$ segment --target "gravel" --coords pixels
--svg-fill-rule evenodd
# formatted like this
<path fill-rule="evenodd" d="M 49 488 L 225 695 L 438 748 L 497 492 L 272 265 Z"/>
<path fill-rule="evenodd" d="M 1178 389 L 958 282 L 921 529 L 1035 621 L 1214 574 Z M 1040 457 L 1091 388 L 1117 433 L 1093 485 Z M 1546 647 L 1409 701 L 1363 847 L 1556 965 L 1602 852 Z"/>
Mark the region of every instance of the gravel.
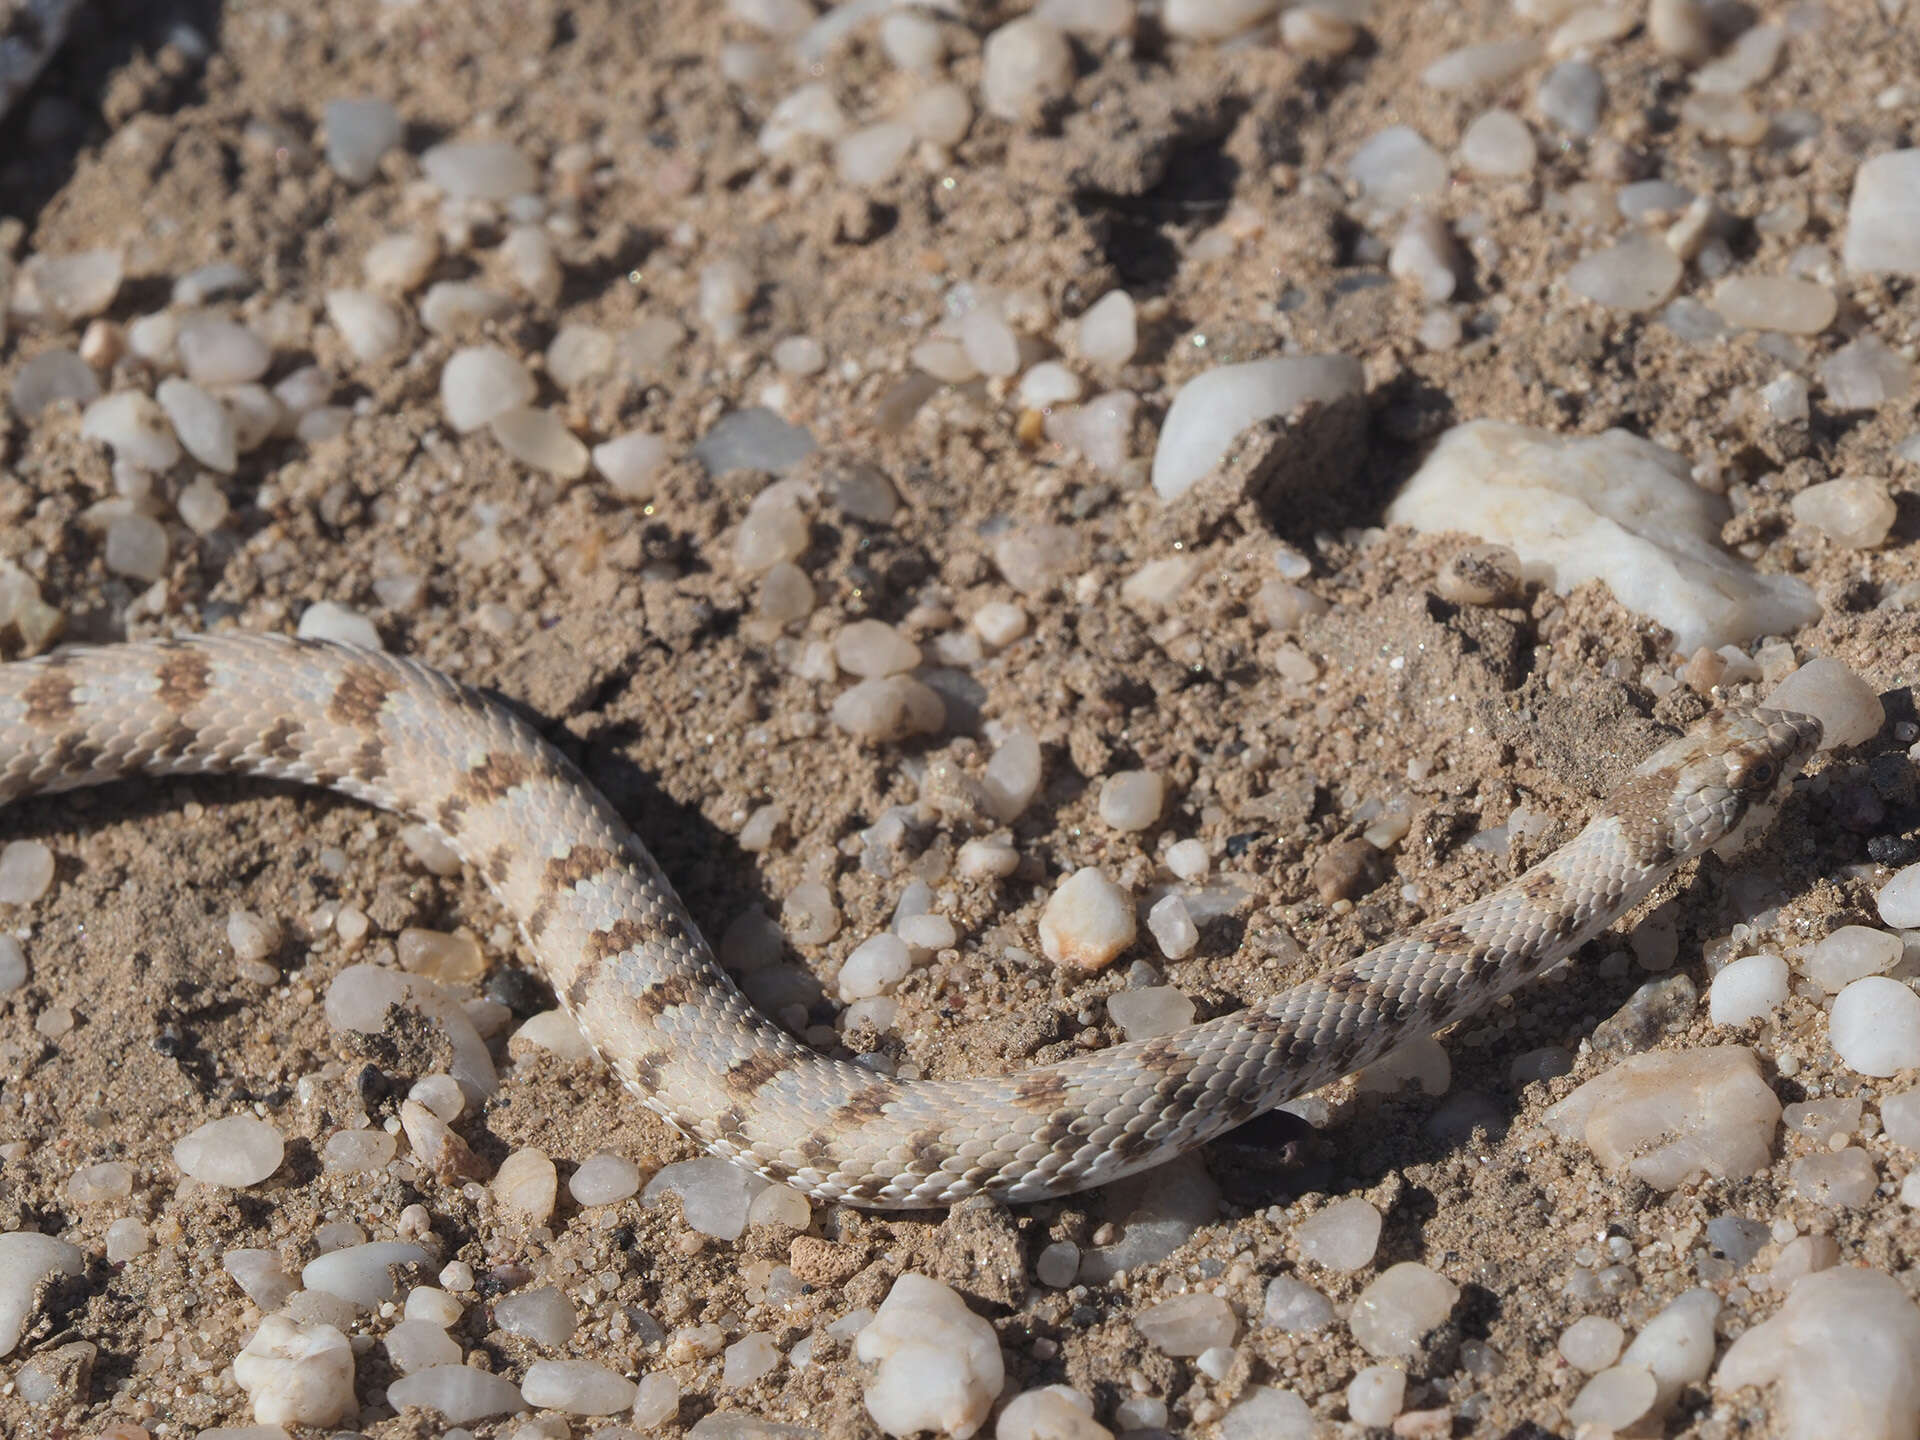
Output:
<path fill-rule="evenodd" d="M 954 1291 L 935 1279 L 909 1272 L 896 1279 L 872 1320 L 856 1337 L 853 1353 L 860 1362 L 876 1367 L 863 1395 L 867 1413 L 886 1435 L 903 1437 L 931 1429 L 965 1440 L 982 1426 L 1005 1381 L 1004 1364 L 994 1327 L 974 1314 Z"/>
<path fill-rule="evenodd" d="M 1186 492 L 1218 463 L 1241 432 L 1265 419 L 1289 416 L 1310 402 L 1330 403 L 1362 393 L 1365 377 L 1358 363 L 1343 356 L 1288 356 L 1219 367 L 1194 378 L 1181 387 L 1167 413 L 1153 458 L 1152 485 L 1162 499 L 1173 500 Z"/>

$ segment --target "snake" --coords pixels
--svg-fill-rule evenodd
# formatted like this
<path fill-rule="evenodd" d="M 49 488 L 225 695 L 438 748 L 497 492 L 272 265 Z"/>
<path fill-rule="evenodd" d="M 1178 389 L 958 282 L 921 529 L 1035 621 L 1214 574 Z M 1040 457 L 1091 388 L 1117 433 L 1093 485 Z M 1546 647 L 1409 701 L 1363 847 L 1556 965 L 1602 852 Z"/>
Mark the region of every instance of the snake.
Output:
<path fill-rule="evenodd" d="M 319 786 L 416 819 L 477 870 L 517 925 L 527 952 L 602 1060 L 647 1108 L 708 1150 L 821 1200 L 894 1210 L 940 1207 L 985 1194 L 1013 1204 L 1063 1196 L 1159 1165 L 1266 1111 L 1370 1064 L 1401 1044 L 1467 1017 L 1574 952 L 1703 851 L 1742 842 L 1765 823 L 1822 739 L 1819 721 L 1803 714 L 1734 704 L 1713 711 L 1648 756 L 1567 842 L 1498 889 L 1244 1010 L 1003 1076 L 904 1079 L 811 1049 L 758 1013 L 720 965 L 658 865 L 617 810 L 564 755 L 507 704 L 417 661 L 346 644 L 265 634 L 224 633 L 61 649 L 0 666 L 0 803 L 140 775 L 233 774 Z"/>

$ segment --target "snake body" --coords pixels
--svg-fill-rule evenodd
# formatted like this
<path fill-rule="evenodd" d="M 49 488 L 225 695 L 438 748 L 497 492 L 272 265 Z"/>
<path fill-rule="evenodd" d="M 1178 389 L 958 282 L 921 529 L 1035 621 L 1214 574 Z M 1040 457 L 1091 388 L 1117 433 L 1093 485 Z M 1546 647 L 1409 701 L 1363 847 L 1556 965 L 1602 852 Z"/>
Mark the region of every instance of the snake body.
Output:
<path fill-rule="evenodd" d="M 1759 708 L 1719 710 L 1652 756 L 1569 843 L 1501 889 L 1248 1010 L 1006 1077 L 903 1081 L 813 1052 L 757 1014 L 719 966 L 652 858 L 608 802 L 524 721 L 496 702 L 419 663 L 353 647 L 267 636 L 224 635 L 60 651 L 0 667 L 0 802 L 142 774 L 235 773 L 319 785 L 424 821 L 480 872 L 518 923 L 531 954 L 598 1053 L 649 1108 L 712 1151 L 817 1197 L 891 1210 L 946 1205 L 981 1192 L 1015 1202 L 1058 1196 L 1150 1167 L 1480 1008 L 1568 954 L 1627 910 L 1684 861 L 1725 838 L 1785 785 L 1819 742 L 1817 721 Z"/>

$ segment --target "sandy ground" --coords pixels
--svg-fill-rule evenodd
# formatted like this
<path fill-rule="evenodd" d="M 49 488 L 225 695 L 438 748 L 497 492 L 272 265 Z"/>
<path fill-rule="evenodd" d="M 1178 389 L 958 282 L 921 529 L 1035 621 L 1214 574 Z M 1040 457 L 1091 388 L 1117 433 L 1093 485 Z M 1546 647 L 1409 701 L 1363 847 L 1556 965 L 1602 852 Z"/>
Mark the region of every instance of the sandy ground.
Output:
<path fill-rule="evenodd" d="M 1911 496 L 1886 549 L 1844 553 L 1790 532 L 1784 498 L 1811 481 L 1855 472 L 1911 483 L 1890 449 L 1914 427 L 1911 403 L 1786 429 L 1729 400 L 1783 368 L 1755 335 L 1708 348 L 1568 300 L 1554 280 L 1596 237 L 1543 196 L 1656 167 L 1747 218 L 1797 198 L 1805 229 L 1740 241 L 1762 272 L 1800 243 L 1836 244 L 1855 156 L 1911 137 L 1913 108 L 1875 106 L 1886 83 L 1920 73 L 1920 44 L 1870 5 L 1838 0 L 1765 97 L 1821 116 L 1822 136 L 1794 152 L 1727 150 L 1673 128 L 1674 71 L 1634 37 L 1606 61 L 1630 90 L 1603 138 L 1546 159 L 1533 182 L 1472 187 L 1449 202 L 1490 218 L 1462 300 L 1468 342 L 1430 354 L 1413 341 L 1424 307 L 1353 253 L 1338 187 L 1309 178 L 1390 122 L 1450 146 L 1474 108 L 1414 82 L 1438 53 L 1512 28 L 1504 6 L 1381 4 L 1360 55 L 1326 68 L 1268 46 L 1107 53 L 1058 125 L 1031 135 L 985 121 L 938 172 L 915 168 L 870 200 L 843 195 L 827 163 L 767 164 L 752 140 L 788 80 L 743 93 L 718 78 L 718 5 L 332 1 L 182 10 L 213 46 L 201 63 L 137 5 L 108 4 L 0 138 L 0 192 L 19 253 L 124 245 L 131 275 L 112 313 L 123 320 L 163 304 L 173 276 L 220 258 L 261 278 L 247 316 L 285 305 L 314 340 L 275 365 L 330 364 L 366 414 L 337 441 L 268 447 L 242 464 L 227 529 L 177 546 L 157 618 L 122 619 L 136 588 L 108 575 L 83 510 L 113 488 L 106 461 L 73 422 L 16 424 L 0 444 L 0 556 L 28 558 L 74 639 L 237 624 L 282 630 L 323 597 L 365 609 L 390 646 L 523 702 L 632 819 L 709 935 L 827 866 L 845 921 L 840 938 L 789 957 L 826 981 L 853 941 L 884 926 L 909 875 L 862 871 L 853 834 L 917 792 L 917 767 L 943 755 L 977 771 L 990 747 L 976 734 L 864 749 L 820 719 L 835 689 L 797 678 L 748 620 L 755 592 L 728 543 L 760 479 L 675 465 L 650 505 L 528 474 L 488 441 L 446 431 L 435 388 L 450 342 L 425 335 L 403 364 L 357 367 L 316 315 L 377 237 L 432 214 L 401 155 L 365 190 L 345 187 L 311 153 L 326 100 L 369 92 L 400 105 L 410 151 L 490 122 L 538 158 L 584 140 L 598 159 L 557 306 L 525 305 L 498 333 L 535 356 L 560 324 L 694 316 L 698 267 L 734 253 L 764 282 L 741 343 L 692 337 L 658 374 L 612 379 L 559 400 L 575 429 L 594 438 L 643 421 L 683 446 L 773 378 L 766 354 L 786 334 L 818 337 L 829 369 L 790 384 L 789 412 L 834 458 L 878 465 L 906 502 L 887 526 L 822 517 L 805 563 L 822 595 L 814 630 L 873 615 L 923 635 L 1010 592 L 990 556 L 1007 521 L 1072 520 L 1087 542 L 1084 590 L 1035 603 L 1034 636 L 977 666 L 982 719 L 1026 723 L 1044 742 L 1046 786 L 1014 831 L 1025 862 L 1012 883 L 949 887 L 963 945 L 906 984 L 894 1052 L 936 1076 L 1011 1070 L 1114 1038 L 1100 1001 L 1125 982 L 1023 963 L 1050 880 L 1084 863 L 1147 879 L 1160 835 L 1199 837 L 1254 898 L 1165 974 L 1212 1016 L 1500 883 L 1574 829 L 1594 798 L 1704 699 L 1639 683 L 1669 647 L 1598 588 L 1472 611 L 1438 601 L 1433 577 L 1457 544 L 1371 528 L 1427 442 L 1453 421 L 1488 415 L 1579 433 L 1628 426 L 1755 485 L 1737 536 L 1814 585 L 1828 611 L 1795 645 L 1848 660 L 1910 718 L 1915 622 L 1879 601 L 1920 572 Z M 1539 1113 L 1607 1060 L 1584 1054 L 1573 1077 L 1515 1086 L 1512 1058 L 1545 1045 L 1578 1049 L 1647 976 L 1581 971 L 1530 990 L 1450 1038 L 1454 1089 L 1444 1100 L 1334 1093 L 1329 1129 L 1271 1128 L 1206 1156 L 1227 1197 L 1220 1221 L 1124 1285 L 1055 1293 L 1032 1282 L 1032 1256 L 1051 1239 L 1085 1241 L 1110 1214 L 1101 1195 L 1013 1211 L 895 1218 L 816 1210 L 845 1274 L 775 1317 L 752 1311 L 742 1267 L 790 1255 L 785 1230 L 701 1244 L 669 1210 L 560 1208 L 546 1231 L 511 1237 L 456 1189 L 322 1173 L 316 1156 L 368 1059 L 324 1024 L 318 997 L 350 955 L 299 926 L 321 904 L 353 901 L 385 939 L 406 925 L 472 929 L 490 953 L 489 991 L 525 1015 L 548 1005 L 479 880 L 425 875 L 395 838 L 400 823 L 331 796 L 203 780 L 126 786 L 7 811 L 0 839 L 43 838 L 59 857 L 54 892 L 3 922 L 29 937 L 33 981 L 0 1004 L 1 1224 L 64 1233 L 91 1251 L 122 1212 L 153 1223 L 153 1248 L 50 1296 L 23 1352 L 81 1338 L 101 1347 L 88 1389 L 57 1415 L 0 1392 L 6 1434 L 82 1436 L 127 1419 L 169 1436 L 248 1418 L 226 1366 L 257 1318 L 218 1267 L 228 1248 L 274 1246 L 297 1266 L 321 1223 L 351 1217 L 382 1238 L 413 1202 L 482 1279 L 458 1338 L 494 1369 L 517 1375 L 535 1351 L 488 1325 L 486 1299 L 537 1278 L 595 1297 L 569 1352 L 633 1374 L 666 1362 L 609 1318 L 637 1305 L 666 1323 L 771 1329 L 782 1349 L 918 1268 L 950 1281 L 1000 1330 L 1012 1390 L 1065 1380 L 1093 1395 L 1101 1418 L 1136 1387 L 1167 1398 L 1182 1433 L 1255 1381 L 1298 1388 L 1331 1423 L 1362 1354 L 1342 1327 L 1295 1339 L 1257 1325 L 1265 1280 L 1294 1269 L 1293 1224 L 1337 1196 L 1364 1195 L 1388 1214 L 1378 1265 L 1418 1258 L 1466 1290 L 1410 1369 L 1409 1408 L 1452 1406 L 1454 1435 L 1560 1435 L 1580 1377 L 1554 1355 L 1578 1251 L 1609 1235 L 1631 1241 L 1638 1282 L 1600 1307 L 1631 1330 L 1698 1278 L 1704 1220 L 1733 1212 L 1836 1235 L 1845 1259 L 1906 1273 L 1920 1228 L 1891 1197 L 1907 1158 L 1870 1139 L 1886 1193 L 1858 1211 L 1821 1210 L 1771 1176 L 1662 1194 L 1602 1176 L 1580 1149 L 1542 1140 Z M 1064 317 L 1120 284 L 1142 302 L 1143 437 L 1179 383 L 1207 366 L 1292 347 L 1360 356 L 1371 386 L 1364 449 L 1296 474 L 1262 505 L 1234 492 L 1180 515 L 1019 433 L 1015 410 L 974 394 L 941 398 L 941 422 L 883 434 L 870 417 L 950 283 L 1036 284 Z M 1908 781 L 1864 828 L 1836 801 L 1794 806 L 1767 852 L 1736 871 L 1711 861 L 1672 887 L 1683 971 L 1705 992 L 1704 944 L 1770 903 L 1804 939 L 1872 915 L 1868 835 L 1910 836 L 1920 820 Z M 486 1159 L 534 1144 L 570 1168 L 603 1147 L 655 1164 L 693 1153 L 592 1065 L 531 1058 L 462 1132 Z M 820 1338 L 815 1365 L 724 1392 L 717 1359 L 680 1364 L 682 1427 L 721 1407 L 849 1436 L 873 1433 L 845 1344 Z M 282 1172 L 248 1191 L 178 1193 L 172 1139 L 238 1108 L 260 1107 L 291 1139 Z M 1220 1276 L 1248 1324 L 1234 1371 L 1217 1383 L 1144 1344 L 1130 1317 L 1165 1294 Z M 1285 682 L 1249 603 L 1282 540 L 1308 554 L 1330 612 L 1305 628 L 1319 682 Z M 1413 796 L 1414 831 L 1352 905 L 1327 905 L 1310 874 L 1368 797 Z M 1748 1042 L 1807 1061 L 1781 1095 L 1875 1093 L 1833 1064 L 1817 1006 L 1799 997 Z M 1169 777 L 1162 827 L 1123 837 L 1093 817 L 1100 776 L 1144 764 Z M 237 975 L 223 927 L 237 906 L 285 919 L 284 982 L 263 989 Z M 1171 618 L 1121 604 L 1119 582 L 1181 542 L 1205 563 Z M 909 88 L 868 45 L 832 61 L 850 111 L 884 114 Z M 132 1204 L 81 1210 L 63 1191 L 75 1168 L 108 1158 L 135 1167 Z M 1723 1407 L 1693 1389 L 1666 1433 L 1732 1436 L 1764 1417 L 1756 1397 Z M 1462 844 L 1522 802 L 1554 825 L 1507 856 Z M 1896 283 L 1863 287 L 1889 344 L 1920 332 L 1920 298 Z M 745 854 L 733 836 L 771 798 L 791 817 L 773 852 Z M 389 614 L 369 586 L 397 568 L 427 577 L 422 607 Z M 1728 1337 L 1769 1310 L 1726 1276 Z M 0 347 L 0 388 L 49 338 L 29 332 Z M 1699 1003 L 1659 1045 L 1716 1043 Z M 436 1433 L 419 1415 L 366 1422 L 381 1440 Z M 971 831 L 935 824 L 915 850 L 947 856 Z M 465 543 L 490 515 L 507 543 L 497 557 Z M 1366 1281 L 1299 1268 L 1340 1302 Z M 959 29 L 958 78 L 977 76 L 977 37 Z M 50 1040 L 35 1021 L 70 1007 L 75 1028 Z M 1497 1375 L 1469 1366 L 1473 1341 L 1504 1357 Z M 381 1387 L 379 1351 L 363 1357 L 362 1394 Z M 1182 255 L 1221 228 L 1218 259 Z"/>

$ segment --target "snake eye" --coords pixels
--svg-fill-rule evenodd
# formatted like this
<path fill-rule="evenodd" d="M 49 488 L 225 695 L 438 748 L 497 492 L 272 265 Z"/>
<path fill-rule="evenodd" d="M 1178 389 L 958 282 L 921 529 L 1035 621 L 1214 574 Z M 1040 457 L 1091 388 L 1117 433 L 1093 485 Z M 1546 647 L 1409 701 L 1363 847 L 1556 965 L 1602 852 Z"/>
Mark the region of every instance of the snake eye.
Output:
<path fill-rule="evenodd" d="M 1747 772 L 1746 778 L 1751 785 L 1764 787 L 1771 784 L 1775 778 L 1776 768 L 1772 761 L 1763 760 L 1754 764 Z"/>

